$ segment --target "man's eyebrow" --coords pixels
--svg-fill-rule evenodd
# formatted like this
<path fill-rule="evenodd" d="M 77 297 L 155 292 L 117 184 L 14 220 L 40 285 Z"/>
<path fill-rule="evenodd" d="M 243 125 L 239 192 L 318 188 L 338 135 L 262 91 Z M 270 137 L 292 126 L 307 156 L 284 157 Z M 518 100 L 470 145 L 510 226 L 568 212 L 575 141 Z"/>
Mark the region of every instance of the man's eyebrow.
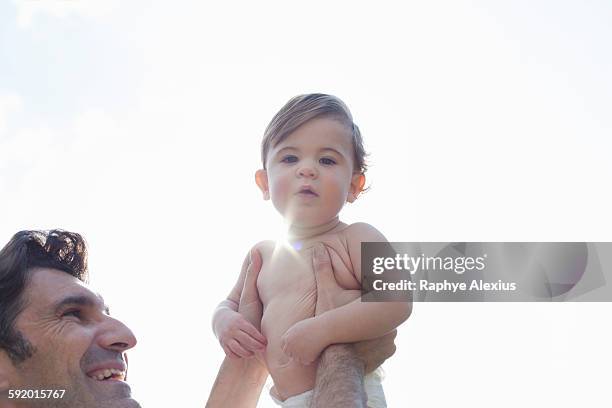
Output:
<path fill-rule="evenodd" d="M 69 296 L 63 299 L 57 303 L 55 308 L 56 312 L 63 308 L 67 306 L 71 306 L 75 305 L 95 308 L 101 303 L 106 314 L 110 314 L 109 307 L 104 303 L 103 299 L 99 298 L 99 302 L 96 302 L 91 296 L 81 295 L 72 295 L 74 296 Z"/>

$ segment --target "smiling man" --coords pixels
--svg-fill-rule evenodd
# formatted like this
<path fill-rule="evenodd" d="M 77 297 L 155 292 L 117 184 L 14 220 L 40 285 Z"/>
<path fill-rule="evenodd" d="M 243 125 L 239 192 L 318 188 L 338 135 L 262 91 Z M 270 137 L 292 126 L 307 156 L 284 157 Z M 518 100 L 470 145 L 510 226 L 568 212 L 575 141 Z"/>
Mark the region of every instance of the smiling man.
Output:
<path fill-rule="evenodd" d="M 136 408 L 141 407 L 131 396 L 130 388 L 126 381 L 127 363 L 125 352 L 136 344 L 136 339 L 129 328 L 109 315 L 109 311 L 102 298 L 87 287 L 87 252 L 85 242 L 79 234 L 59 230 L 45 231 L 20 231 L 0 252 L 0 408 L 39 407 L 61 408 L 65 407 Z"/>

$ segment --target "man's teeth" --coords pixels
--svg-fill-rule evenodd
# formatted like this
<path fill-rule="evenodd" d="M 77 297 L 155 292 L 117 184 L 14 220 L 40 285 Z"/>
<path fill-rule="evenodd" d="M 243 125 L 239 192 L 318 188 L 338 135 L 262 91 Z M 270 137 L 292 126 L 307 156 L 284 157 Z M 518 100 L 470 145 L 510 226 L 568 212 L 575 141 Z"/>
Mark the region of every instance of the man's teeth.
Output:
<path fill-rule="evenodd" d="M 124 374 L 122 370 L 113 369 L 111 368 L 112 369 L 107 369 L 101 370 L 89 376 L 93 378 L 93 379 L 102 380 L 109 378 L 112 376 L 119 375 L 122 379 L 124 375 Z"/>

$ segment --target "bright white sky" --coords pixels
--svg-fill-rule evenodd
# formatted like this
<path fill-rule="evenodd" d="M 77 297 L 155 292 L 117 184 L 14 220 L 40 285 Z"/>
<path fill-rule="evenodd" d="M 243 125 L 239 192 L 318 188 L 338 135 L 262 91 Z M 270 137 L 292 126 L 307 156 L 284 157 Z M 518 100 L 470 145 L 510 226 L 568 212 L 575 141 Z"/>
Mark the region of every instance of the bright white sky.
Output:
<path fill-rule="evenodd" d="M 90 245 L 93 282 L 114 310 L 136 333 L 140 342 L 130 357 L 133 391 L 146 407 L 202 407 L 223 355 L 209 326 L 214 306 L 226 295 L 238 273 L 243 256 L 256 241 L 274 237 L 281 221 L 269 202 L 262 201 L 253 180 L 262 132 L 276 110 L 295 94 L 318 91 L 338 95 L 350 106 L 371 153 L 370 192 L 341 214 L 345 222 L 369 221 L 393 241 L 612 241 L 612 199 L 607 186 L 612 175 L 612 76 L 612 7 L 605 2 L 505 1 L 354 2 L 199 2 L 137 2 L 66 0 L 17 0 L 0 3 L 0 241 L 5 242 L 19 229 L 60 227 L 84 233 Z M 417 304 L 412 317 L 400 330 L 397 355 L 386 364 L 385 387 L 390 407 L 489 406 L 546 406 L 571 407 L 606 398 L 604 380 L 612 361 L 609 346 L 612 336 L 602 325 L 612 313 L 611 304 Z M 262 395 L 260 407 L 273 406 L 269 396 Z"/>

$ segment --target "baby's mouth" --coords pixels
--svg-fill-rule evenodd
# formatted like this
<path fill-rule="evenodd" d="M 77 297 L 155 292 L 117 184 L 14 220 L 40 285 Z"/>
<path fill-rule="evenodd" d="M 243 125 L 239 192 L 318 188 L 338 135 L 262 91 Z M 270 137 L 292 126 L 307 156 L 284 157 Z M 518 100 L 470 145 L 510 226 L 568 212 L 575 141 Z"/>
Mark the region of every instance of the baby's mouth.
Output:
<path fill-rule="evenodd" d="M 317 197 L 319 195 L 312 190 L 313 189 L 307 188 L 303 188 L 297 193 L 301 195 L 313 196 Z"/>

